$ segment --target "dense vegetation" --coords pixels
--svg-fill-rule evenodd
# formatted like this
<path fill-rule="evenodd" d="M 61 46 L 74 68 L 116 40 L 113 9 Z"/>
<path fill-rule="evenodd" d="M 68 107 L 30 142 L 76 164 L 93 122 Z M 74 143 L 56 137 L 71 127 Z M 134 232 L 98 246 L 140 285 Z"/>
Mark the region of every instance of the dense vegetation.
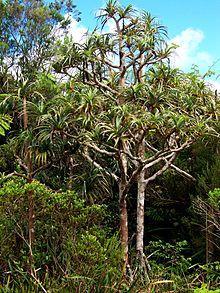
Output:
<path fill-rule="evenodd" d="M 81 43 L 76 43 L 68 30 L 72 17 L 80 22 L 79 13 L 71 1 L 55 1 L 51 3 L 33 0 L 0 1 L 0 110 L 0 292 L 122 292 L 220 292 L 220 195 L 219 122 L 220 106 L 218 93 L 209 86 L 206 79 L 209 74 L 201 75 L 195 67 L 188 74 L 170 66 L 169 59 L 176 45 L 168 45 L 166 28 L 147 12 L 134 10 L 132 6 L 122 7 L 115 1 L 110 0 L 97 16 L 98 27 L 84 37 Z M 111 32 L 106 31 L 109 22 L 115 27 Z"/>

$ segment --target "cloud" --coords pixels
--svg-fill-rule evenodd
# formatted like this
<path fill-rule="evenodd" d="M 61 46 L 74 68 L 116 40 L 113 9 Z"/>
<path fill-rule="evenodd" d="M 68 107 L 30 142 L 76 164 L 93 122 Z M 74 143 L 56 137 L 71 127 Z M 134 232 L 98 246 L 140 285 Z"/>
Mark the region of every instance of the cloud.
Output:
<path fill-rule="evenodd" d="M 74 42 L 82 44 L 85 40 L 88 29 L 80 23 L 75 20 L 71 15 L 67 14 L 64 17 L 70 21 L 70 23 L 67 29 L 67 31 L 63 29 L 58 27 L 58 25 L 55 29 L 55 32 L 56 36 L 62 40 L 66 34 L 72 38 Z"/>
<path fill-rule="evenodd" d="M 171 43 L 178 45 L 178 47 L 174 52 L 171 57 L 171 62 L 172 66 L 177 67 L 178 67 L 184 70 L 188 69 L 193 65 L 197 65 L 202 69 L 206 69 L 213 64 L 214 61 L 212 56 L 207 52 L 205 51 L 201 51 L 199 47 L 200 47 L 201 42 L 205 39 L 204 33 L 200 30 L 196 29 L 188 28 L 172 39 L 170 42 Z"/>
<path fill-rule="evenodd" d="M 220 92 L 220 82 L 215 80 L 209 80 L 207 83 L 208 87 L 209 85 L 212 90 L 217 90 L 219 94 Z"/>
<path fill-rule="evenodd" d="M 89 29 L 83 25 L 79 22 L 76 21 L 71 15 L 67 14 L 65 16 L 66 19 L 70 20 L 70 24 L 68 28 L 67 34 L 72 37 L 75 42 L 80 43 L 82 44 L 86 39 L 87 34 L 88 36 Z M 115 33 L 116 29 L 114 21 L 110 19 L 110 20 L 107 21 L 105 28 L 103 31 L 103 33 Z M 58 35 L 61 39 L 64 35 L 64 31 L 63 30 L 59 30 L 57 33 L 57 37 Z"/>
<path fill-rule="evenodd" d="M 72 37 L 75 42 L 79 43 L 83 43 L 85 39 L 86 34 L 88 31 L 89 30 L 74 19 L 75 18 L 70 17 L 70 21 L 71 21 L 68 29 L 68 33 L 71 34 Z"/>

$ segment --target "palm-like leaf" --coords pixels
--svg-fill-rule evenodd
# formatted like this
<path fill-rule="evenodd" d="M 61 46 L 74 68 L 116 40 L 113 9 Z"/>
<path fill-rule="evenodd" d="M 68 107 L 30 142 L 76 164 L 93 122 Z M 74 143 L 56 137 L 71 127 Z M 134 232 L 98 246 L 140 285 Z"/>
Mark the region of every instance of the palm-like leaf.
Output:
<path fill-rule="evenodd" d="M 10 123 L 12 122 L 11 118 L 7 115 L 0 115 L 0 135 L 4 136 L 5 135 L 5 131 L 9 130 L 10 128 Z"/>

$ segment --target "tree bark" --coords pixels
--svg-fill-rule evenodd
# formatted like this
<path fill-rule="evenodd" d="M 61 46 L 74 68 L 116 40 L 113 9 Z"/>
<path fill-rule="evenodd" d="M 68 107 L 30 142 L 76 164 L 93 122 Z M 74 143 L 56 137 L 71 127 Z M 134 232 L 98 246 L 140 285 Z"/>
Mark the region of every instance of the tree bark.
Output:
<path fill-rule="evenodd" d="M 119 186 L 119 196 L 120 216 L 120 234 L 121 244 L 123 252 L 123 274 L 126 275 L 127 273 L 127 268 L 129 267 L 128 254 L 128 219 L 127 206 L 126 197 L 124 193 L 125 186 L 122 186 L 124 185 L 120 183 Z"/>
<path fill-rule="evenodd" d="M 141 257 L 141 260 L 144 253 L 144 211 L 145 195 L 145 191 L 146 185 L 144 181 L 145 174 L 145 170 L 142 170 L 139 176 L 138 182 L 138 186 L 137 205 L 137 222 L 136 241 L 136 248 L 137 256 Z"/>
<path fill-rule="evenodd" d="M 136 247 L 137 257 L 141 260 L 141 264 L 143 260 L 144 248 L 144 211 L 145 195 L 146 183 L 144 182 L 145 178 L 145 169 L 143 169 L 142 171 L 141 169 L 138 179 L 138 184 L 137 205 L 137 221 L 136 242 Z M 145 151 L 145 147 L 143 139 L 139 146 L 138 151 L 138 155 L 143 161 L 144 159 Z"/>
<path fill-rule="evenodd" d="M 146 257 L 144 253 L 144 227 L 145 205 L 145 192 L 147 184 L 145 180 L 146 172 L 148 172 L 144 169 L 139 172 L 140 173 L 138 177 L 138 182 L 137 203 L 137 218 L 136 239 L 136 253 L 137 267 L 141 277 L 142 278 L 144 282 L 149 282 L 149 279 L 148 272 L 150 268 Z M 140 145 L 138 151 L 139 156 L 143 161 L 144 159 L 145 153 L 145 149 L 144 140 L 143 140 Z"/>
<path fill-rule="evenodd" d="M 137 220 L 136 241 L 136 253 L 137 267 L 139 274 L 139 275 L 144 283 L 149 283 L 149 278 L 148 273 L 150 269 L 150 266 L 144 252 L 144 231 L 145 203 L 145 192 L 147 184 L 144 182 L 145 178 L 145 174 L 146 170 L 142 170 L 140 173 L 138 180 L 138 184 L 137 205 Z"/>

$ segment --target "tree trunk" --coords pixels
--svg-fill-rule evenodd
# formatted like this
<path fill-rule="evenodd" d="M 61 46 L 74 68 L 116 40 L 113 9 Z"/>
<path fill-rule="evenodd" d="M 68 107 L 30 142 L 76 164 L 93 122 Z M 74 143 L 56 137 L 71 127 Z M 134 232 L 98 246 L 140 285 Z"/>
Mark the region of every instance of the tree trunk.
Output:
<path fill-rule="evenodd" d="M 128 251 L 128 219 L 127 206 L 126 197 L 124 193 L 125 186 L 124 188 L 123 184 L 119 184 L 119 196 L 120 216 L 120 234 L 121 244 L 123 251 L 123 274 L 126 275 L 127 275 L 127 269 L 129 268 Z"/>
<path fill-rule="evenodd" d="M 149 281 L 148 270 L 149 272 L 150 267 L 148 263 L 147 259 L 144 253 L 144 227 L 145 205 L 145 195 L 146 185 L 147 185 L 145 181 L 146 170 L 141 170 L 141 171 L 138 178 L 138 184 L 137 205 L 137 218 L 136 239 L 136 254 L 137 266 L 139 274 L 143 280 L 144 283 Z M 139 157 L 144 160 L 145 152 L 145 147 L 144 142 L 143 140 L 141 144 L 140 144 L 138 152 L 139 152 Z"/>
<path fill-rule="evenodd" d="M 149 279 L 148 272 L 150 270 L 150 266 L 146 257 L 144 253 L 144 231 L 145 203 L 145 197 L 146 183 L 144 182 L 145 176 L 145 170 L 142 170 L 139 176 L 138 181 L 138 185 L 137 206 L 137 220 L 136 241 L 136 253 L 137 267 L 138 275 L 142 280 L 143 283 L 149 283 Z"/>
<path fill-rule="evenodd" d="M 144 253 L 144 209 L 145 195 L 145 191 L 146 185 L 144 181 L 145 170 L 142 170 L 139 176 L 138 185 L 137 205 L 137 222 L 136 241 L 136 248 L 137 256 L 141 258 L 141 261 Z"/>
<path fill-rule="evenodd" d="M 137 205 L 137 221 L 136 242 L 136 247 L 137 257 L 141 262 L 141 266 L 143 262 L 144 248 L 144 211 L 145 195 L 146 183 L 144 182 L 145 178 L 145 170 L 141 170 L 141 171 L 138 178 L 138 184 Z M 144 159 L 145 152 L 145 148 L 144 141 L 142 141 L 139 146 L 138 150 L 138 154 L 141 159 Z"/>
<path fill-rule="evenodd" d="M 31 189 L 29 190 L 28 191 L 28 236 L 29 242 L 28 240 L 29 246 L 29 264 L 30 268 L 29 269 L 31 276 L 35 277 L 36 279 L 36 273 L 34 263 L 34 258 L 33 249 L 35 237 L 35 222 L 34 203 L 34 191 L 35 190 Z M 31 155 L 29 149 L 27 147 L 26 151 L 27 153 L 27 157 L 28 177 L 28 183 L 32 183 L 33 180 L 32 175 L 33 168 L 32 164 Z"/>
<path fill-rule="evenodd" d="M 28 240 L 29 246 L 29 269 L 31 276 L 37 277 L 36 276 L 36 272 L 34 267 L 34 263 L 33 246 L 35 238 L 35 223 L 34 204 L 34 190 L 29 190 L 28 193 L 28 203 L 29 207 L 28 214 L 28 234 L 29 242 Z M 29 183 L 33 182 L 32 181 L 30 178 Z"/>

